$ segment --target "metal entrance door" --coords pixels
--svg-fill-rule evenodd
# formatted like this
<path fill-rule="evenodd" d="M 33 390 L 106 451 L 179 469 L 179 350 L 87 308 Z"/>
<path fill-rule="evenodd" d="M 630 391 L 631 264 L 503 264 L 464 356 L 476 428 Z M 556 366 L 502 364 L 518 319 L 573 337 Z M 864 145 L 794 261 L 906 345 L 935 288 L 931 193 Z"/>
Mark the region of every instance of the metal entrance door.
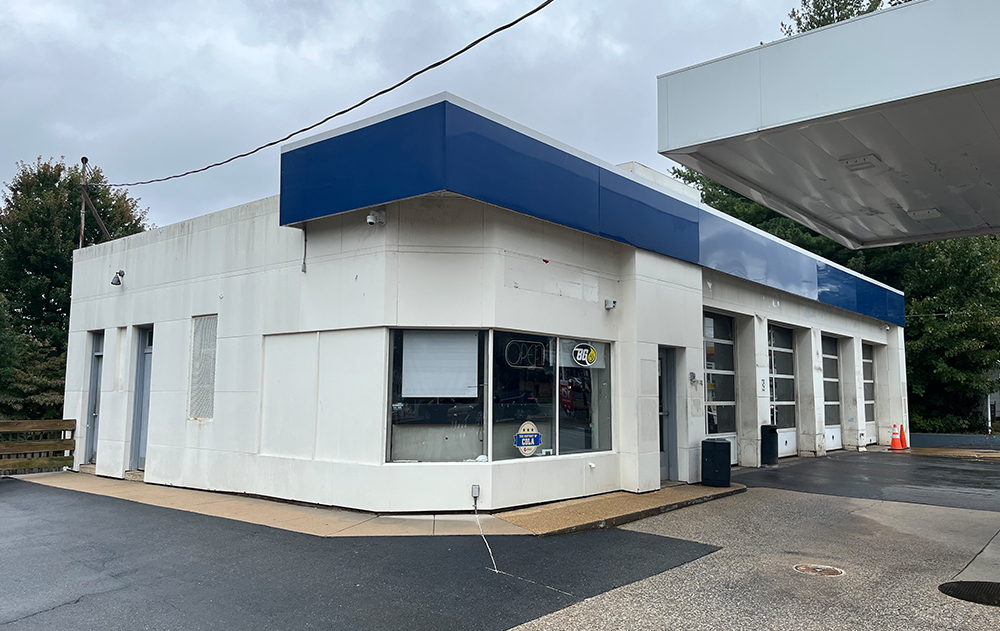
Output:
<path fill-rule="evenodd" d="M 675 349 L 662 347 L 659 350 L 658 366 L 659 380 L 659 426 L 660 472 L 661 482 L 678 479 L 677 447 L 676 406 Z"/>
<path fill-rule="evenodd" d="M 135 407 L 133 417 L 133 426 L 131 446 L 131 470 L 145 470 L 148 421 L 153 335 L 152 327 L 138 329 L 138 344 L 136 372 Z"/>
<path fill-rule="evenodd" d="M 96 463 L 97 447 L 97 437 L 99 421 L 101 386 L 101 376 L 103 364 L 104 332 L 100 331 L 92 334 L 93 340 L 89 391 L 88 414 L 86 428 L 85 463 L 92 464 Z"/>

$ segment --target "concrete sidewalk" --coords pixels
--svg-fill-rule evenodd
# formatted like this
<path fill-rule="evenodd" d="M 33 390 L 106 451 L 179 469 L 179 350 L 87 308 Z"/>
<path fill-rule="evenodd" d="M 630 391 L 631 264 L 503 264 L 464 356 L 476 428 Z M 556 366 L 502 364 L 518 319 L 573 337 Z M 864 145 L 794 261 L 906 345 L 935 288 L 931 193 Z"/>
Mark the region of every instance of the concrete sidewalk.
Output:
<path fill-rule="evenodd" d="M 255 524 L 322 537 L 464 535 L 479 535 L 480 531 L 474 514 L 384 515 L 326 507 L 306 506 L 279 501 L 100 477 L 68 471 L 17 476 L 23 480 L 43 485 Z M 478 515 L 483 532 L 488 535 L 554 535 L 613 527 L 679 508 L 729 496 L 746 490 L 746 486 L 735 484 L 728 488 L 716 488 L 697 485 L 678 484 L 654 492 L 639 494 L 619 491 L 596 496 L 549 503 L 521 509 Z"/>
<path fill-rule="evenodd" d="M 697 484 L 679 484 L 663 488 L 658 491 L 639 494 L 620 491 L 601 495 L 545 504 L 516 510 L 496 513 L 497 517 L 541 536 L 558 535 L 587 530 L 610 528 L 688 506 L 726 497 L 746 491 L 745 485 L 733 483 L 729 488 L 708 487 Z"/>
<path fill-rule="evenodd" d="M 145 504 L 250 523 L 321 537 L 415 536 L 444 535 L 480 535 L 475 515 L 396 515 L 390 516 L 332 508 L 305 506 L 276 501 L 205 491 L 141 483 L 72 472 L 58 472 L 16 476 L 22 480 L 52 487 L 117 498 Z M 529 535 L 530 531 L 490 515 L 482 515 L 478 517 L 486 535 Z"/>

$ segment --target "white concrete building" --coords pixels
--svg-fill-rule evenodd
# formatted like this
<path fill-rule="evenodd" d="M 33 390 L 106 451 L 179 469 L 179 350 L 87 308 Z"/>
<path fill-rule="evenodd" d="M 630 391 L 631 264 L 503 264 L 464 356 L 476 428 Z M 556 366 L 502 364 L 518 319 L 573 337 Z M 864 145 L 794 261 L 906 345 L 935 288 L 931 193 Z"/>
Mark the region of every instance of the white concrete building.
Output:
<path fill-rule="evenodd" d="M 480 508 L 488 510 L 613 491 L 657 490 L 663 480 L 699 481 L 701 440 L 712 435 L 732 442 L 732 463 L 759 465 L 761 424 L 778 423 L 781 455 L 816 455 L 889 439 L 892 425 L 907 422 L 901 294 L 706 207 L 686 188 L 638 164 L 610 166 L 446 93 L 284 148 L 280 195 L 75 252 L 65 414 L 79 420 L 76 466 L 95 461 L 97 474 L 120 478 L 129 470 L 143 470 L 146 482 L 260 495 L 381 512 L 469 510 L 472 484 L 481 486 Z"/>

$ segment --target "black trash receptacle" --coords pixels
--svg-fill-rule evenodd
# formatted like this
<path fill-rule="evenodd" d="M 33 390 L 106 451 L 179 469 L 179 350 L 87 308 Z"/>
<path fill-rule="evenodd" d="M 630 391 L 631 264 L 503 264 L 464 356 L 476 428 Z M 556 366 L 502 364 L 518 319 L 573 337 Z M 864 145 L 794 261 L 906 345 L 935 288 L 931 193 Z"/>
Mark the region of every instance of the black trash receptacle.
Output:
<path fill-rule="evenodd" d="M 731 446 L 728 440 L 721 438 L 710 438 L 702 441 L 702 484 L 706 486 L 721 487 L 729 487 L 731 478 Z"/>
<path fill-rule="evenodd" d="M 773 466 L 778 464 L 778 425 L 761 425 L 761 445 L 760 450 L 762 466 Z"/>

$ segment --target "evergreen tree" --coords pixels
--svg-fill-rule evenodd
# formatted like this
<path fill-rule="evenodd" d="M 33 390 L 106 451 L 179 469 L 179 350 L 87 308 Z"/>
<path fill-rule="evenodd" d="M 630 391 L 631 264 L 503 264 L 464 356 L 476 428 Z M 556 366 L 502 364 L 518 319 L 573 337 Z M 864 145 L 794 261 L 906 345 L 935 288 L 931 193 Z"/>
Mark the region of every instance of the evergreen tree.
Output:
<path fill-rule="evenodd" d="M 18 357 L 8 376 L 14 380 L 0 385 L 0 415 L 28 418 L 51 418 L 61 416 L 71 286 L 73 251 L 78 247 L 82 180 L 80 167 L 40 158 L 33 163 L 19 163 L 14 179 L 5 185 L 0 205 L 0 293 L 5 297 L 4 320 L 12 334 L 0 340 L 7 347 L 0 350 L 0 355 L 13 353 Z M 147 212 L 125 190 L 109 189 L 100 168 L 94 168 L 87 171 L 88 194 L 113 239 L 144 231 Z M 88 212 L 84 228 L 84 246 L 105 240 L 96 222 Z"/>

